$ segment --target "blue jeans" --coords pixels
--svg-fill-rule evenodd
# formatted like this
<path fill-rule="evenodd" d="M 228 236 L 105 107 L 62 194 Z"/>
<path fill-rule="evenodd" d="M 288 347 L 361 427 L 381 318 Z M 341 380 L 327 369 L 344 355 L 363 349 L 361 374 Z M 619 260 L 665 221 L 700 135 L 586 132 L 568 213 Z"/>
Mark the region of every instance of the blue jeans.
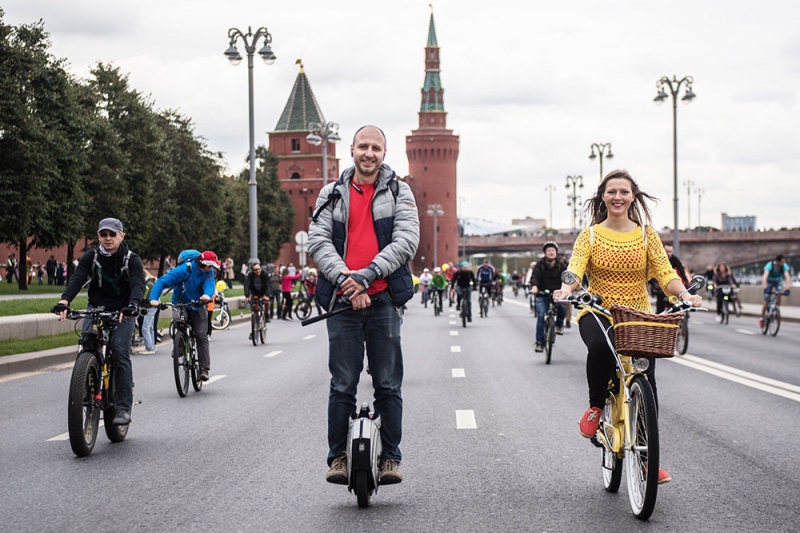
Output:
<path fill-rule="evenodd" d="M 146 350 L 151 351 L 155 350 L 155 320 L 158 313 L 158 308 L 147 309 L 147 313 L 143 318 L 141 329 L 142 337 L 143 337 Z"/>
<path fill-rule="evenodd" d="M 543 345 L 545 341 L 544 337 L 545 317 L 552 299 L 552 295 L 537 295 L 536 298 L 537 325 L 536 330 L 536 343 L 542 345 Z M 556 323 L 557 327 L 563 327 L 566 314 L 566 309 L 564 305 L 560 304 L 555 305 L 557 313 Z"/>
<path fill-rule="evenodd" d="M 112 364 L 114 393 L 112 402 L 115 409 L 130 411 L 133 403 L 133 380 L 132 365 L 130 355 L 130 345 L 136 324 L 136 318 L 125 318 L 122 323 L 118 324 L 113 330 L 110 346 L 113 353 Z M 87 319 L 83 324 L 83 332 L 91 329 L 91 320 Z M 86 309 L 93 310 L 96 306 L 89 304 Z"/>
<path fill-rule="evenodd" d="M 327 321 L 329 341 L 329 368 L 331 375 L 328 409 L 328 440 L 329 446 L 328 465 L 345 451 L 350 417 L 357 409 L 357 388 L 363 367 L 365 347 L 374 390 L 374 411 L 381 416 L 381 436 L 383 448 L 381 459 L 401 460 L 400 444 L 402 431 L 402 395 L 403 365 L 400 333 L 402 320 L 386 291 L 375 296 L 370 307 L 359 311 L 349 310 L 330 317 Z M 334 309 L 338 309 L 346 304 L 337 303 Z"/>

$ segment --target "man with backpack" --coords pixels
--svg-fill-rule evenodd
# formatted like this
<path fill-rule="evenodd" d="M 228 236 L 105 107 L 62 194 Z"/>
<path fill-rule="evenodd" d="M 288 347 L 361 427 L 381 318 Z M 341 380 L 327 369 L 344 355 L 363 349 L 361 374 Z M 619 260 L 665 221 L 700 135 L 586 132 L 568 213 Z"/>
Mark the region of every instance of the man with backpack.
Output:
<path fill-rule="evenodd" d="M 103 306 L 106 311 L 120 311 L 119 323 L 114 327 L 111 346 L 115 356 L 112 360 L 115 392 L 112 402 L 116 411 L 112 424 L 125 426 L 131 422 L 130 414 L 133 397 L 133 378 L 130 354 L 130 344 L 134 331 L 139 308 L 145 289 L 144 268 L 140 257 L 131 251 L 122 242 L 125 236 L 122 223 L 116 218 L 105 218 L 98 225 L 99 246 L 86 252 L 80 259 L 58 304 L 54 309 L 62 321 L 66 318 L 67 307 L 79 292 L 87 279 L 91 280 L 88 291 L 89 309 Z M 91 319 L 86 319 L 83 325 L 84 331 L 91 326 Z"/>
<path fill-rule="evenodd" d="M 486 291 L 490 295 L 492 294 L 492 290 L 496 275 L 496 272 L 494 268 L 490 263 L 488 258 L 483 261 L 482 266 L 478 268 L 477 272 L 475 276 L 479 286 L 479 293 L 482 291 Z"/>
<path fill-rule="evenodd" d="M 154 307 L 159 305 L 159 298 L 164 290 L 173 288 L 172 303 L 187 303 L 200 300 L 203 304 L 199 307 L 188 307 L 187 311 L 195 334 L 199 362 L 201 368 L 199 381 L 207 381 L 209 377 L 210 365 L 210 354 L 208 336 L 208 312 L 205 305 L 213 298 L 215 291 L 215 283 L 214 268 L 219 268 L 220 264 L 216 254 L 212 251 L 185 250 L 178 256 L 178 265 L 156 281 L 150 293 L 150 305 Z M 178 318 L 177 310 L 173 310 L 173 317 Z"/>
<path fill-rule="evenodd" d="M 790 287 L 791 283 L 789 271 L 789 267 L 786 263 L 784 254 L 780 254 L 772 261 L 768 262 L 765 266 L 762 277 L 762 286 L 764 290 L 764 301 L 762 308 L 761 317 L 759 321 L 759 327 L 763 327 L 765 313 L 770 299 L 772 289 L 779 293 L 783 293 L 785 287 Z M 776 305 L 780 305 L 781 298 L 779 294 Z"/>

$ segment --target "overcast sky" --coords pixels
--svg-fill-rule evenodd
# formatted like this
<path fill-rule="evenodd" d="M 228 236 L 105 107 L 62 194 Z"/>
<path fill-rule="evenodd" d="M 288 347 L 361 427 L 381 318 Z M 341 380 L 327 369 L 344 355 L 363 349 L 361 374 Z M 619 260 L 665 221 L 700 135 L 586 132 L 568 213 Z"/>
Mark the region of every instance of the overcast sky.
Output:
<path fill-rule="evenodd" d="M 695 102 L 678 106 L 679 227 L 698 224 L 698 188 L 702 188 L 700 222 L 720 227 L 720 214 L 756 216 L 759 229 L 800 226 L 800 134 L 800 1 L 740 0 L 649 2 L 437 0 L 434 5 L 448 124 L 461 139 L 457 182 L 465 215 L 507 224 L 513 218 L 549 218 L 550 202 L 546 188 L 552 184 L 553 223 L 558 228 L 572 225 L 565 186 L 566 175 L 582 175 L 586 186 L 580 193 L 586 200 L 599 182 L 599 161 L 589 159 L 590 144 L 612 142 L 615 158 L 604 162 L 604 171 L 624 167 L 636 177 L 642 189 L 662 200 L 654 210 L 656 227 L 673 226 L 672 102 L 655 106 L 656 81 L 663 76 L 694 76 Z M 401 176 L 407 173 L 404 137 L 417 127 L 429 17 L 428 0 L 380 1 L 139 0 L 131 3 L 101 0 L 6 0 L 2 5 L 8 25 L 43 20 L 52 38 L 54 55 L 68 60 L 73 73 L 83 78 L 97 61 L 112 63 L 128 74 L 132 87 L 151 97 L 157 109 L 176 109 L 193 119 L 198 134 L 206 139 L 211 150 L 224 152 L 230 171 L 242 170 L 248 150 L 247 61 L 233 68 L 224 57 L 228 28 L 268 27 L 278 60 L 269 67 L 257 58 L 254 70 L 256 142 L 265 145 L 284 108 L 298 70 L 294 60 L 300 58 L 326 119 L 340 123 L 342 168 L 350 165 L 347 148 L 356 128 L 369 122 L 383 127 L 388 137 L 387 161 Z M 696 183 L 687 206 L 686 180 Z"/>

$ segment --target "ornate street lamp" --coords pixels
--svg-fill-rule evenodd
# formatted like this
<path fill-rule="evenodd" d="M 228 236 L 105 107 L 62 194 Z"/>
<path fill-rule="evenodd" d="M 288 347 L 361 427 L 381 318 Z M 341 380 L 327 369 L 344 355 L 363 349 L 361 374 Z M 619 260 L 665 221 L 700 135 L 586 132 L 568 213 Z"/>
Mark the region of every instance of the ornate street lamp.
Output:
<path fill-rule="evenodd" d="M 580 201 L 580 198 L 577 194 L 577 188 L 583 188 L 583 180 L 581 175 L 575 176 L 570 175 L 566 177 L 566 187 L 568 190 L 572 186 L 572 195 L 567 198 L 571 200 L 567 205 L 573 207 L 572 229 L 573 235 L 577 230 L 576 221 L 578 214 L 578 205 Z"/>
<path fill-rule="evenodd" d="M 327 162 L 327 142 L 334 143 L 341 140 L 338 134 L 339 124 L 332 122 L 328 122 L 324 124 L 316 122 L 309 122 L 308 127 L 310 132 L 306 139 L 309 143 L 315 146 L 322 146 L 322 170 L 323 188 L 327 183 L 327 177 L 328 173 Z"/>
<path fill-rule="evenodd" d="M 691 88 L 694 79 L 690 76 L 686 76 L 679 81 L 674 75 L 672 80 L 665 76 L 658 80 L 656 84 L 658 91 L 657 95 L 654 99 L 655 103 L 660 105 L 670 96 L 665 90 L 665 86 L 668 86 L 673 100 L 673 143 L 674 193 L 673 198 L 674 208 L 673 249 L 676 256 L 680 257 L 678 219 L 678 188 L 677 165 L 677 98 L 680 87 L 683 83 L 686 83 L 686 88 L 684 96 L 680 100 L 687 104 L 689 103 L 696 97 Z"/>
<path fill-rule="evenodd" d="M 438 265 L 438 256 L 437 239 L 438 227 L 437 220 L 439 216 L 443 216 L 445 214 L 440 204 L 432 204 L 428 206 L 427 214 L 434 217 L 434 225 L 433 229 L 434 233 L 434 241 L 433 246 L 434 248 L 433 253 L 434 251 L 433 259 L 434 267 Z"/>
<path fill-rule="evenodd" d="M 691 190 L 694 185 L 696 185 L 694 181 L 688 180 L 682 183 L 687 187 L 687 229 L 691 232 L 691 210 L 690 206 L 691 194 Z"/>
<path fill-rule="evenodd" d="M 596 148 L 599 155 L 600 175 L 600 181 L 602 181 L 604 176 L 603 173 L 603 161 L 604 155 L 609 159 L 613 159 L 613 154 L 611 151 L 611 143 L 594 143 L 590 147 L 591 149 L 591 153 L 589 157 L 592 160 L 596 158 L 595 149 Z M 609 153 L 605 154 L 606 147 Z"/>
<path fill-rule="evenodd" d="M 229 29 L 228 34 L 230 41 L 229 47 L 224 53 L 232 65 L 237 66 L 243 59 L 236 46 L 237 39 L 241 39 L 245 47 L 248 61 L 249 118 L 249 161 L 250 165 L 249 174 L 249 204 L 250 226 L 250 258 L 248 264 L 259 263 L 257 245 L 257 184 L 255 176 L 255 156 L 253 66 L 253 57 L 258 40 L 262 38 L 264 44 L 258 53 L 267 65 L 271 65 L 275 62 L 276 57 L 271 48 L 272 37 L 265 27 L 260 27 L 254 35 L 249 26 L 246 34 L 235 28 Z"/>
<path fill-rule="evenodd" d="M 552 193 L 555 189 L 555 186 L 551 185 L 546 186 L 545 191 L 549 193 L 549 228 L 553 230 L 553 222 L 552 199 Z"/>

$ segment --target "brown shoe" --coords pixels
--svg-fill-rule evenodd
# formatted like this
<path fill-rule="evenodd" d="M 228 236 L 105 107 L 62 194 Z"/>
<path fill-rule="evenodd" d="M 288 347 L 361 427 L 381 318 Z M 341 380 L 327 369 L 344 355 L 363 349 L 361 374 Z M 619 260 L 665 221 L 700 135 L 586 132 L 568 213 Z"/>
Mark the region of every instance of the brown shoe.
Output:
<path fill-rule="evenodd" d="M 402 474 L 399 470 L 400 462 L 390 459 L 384 461 L 380 464 L 379 485 L 385 485 L 394 484 L 402 482 L 403 478 Z"/>
<path fill-rule="evenodd" d="M 346 485 L 348 484 L 346 453 L 344 451 L 341 455 L 333 460 L 326 475 L 326 481 L 330 483 Z"/>

